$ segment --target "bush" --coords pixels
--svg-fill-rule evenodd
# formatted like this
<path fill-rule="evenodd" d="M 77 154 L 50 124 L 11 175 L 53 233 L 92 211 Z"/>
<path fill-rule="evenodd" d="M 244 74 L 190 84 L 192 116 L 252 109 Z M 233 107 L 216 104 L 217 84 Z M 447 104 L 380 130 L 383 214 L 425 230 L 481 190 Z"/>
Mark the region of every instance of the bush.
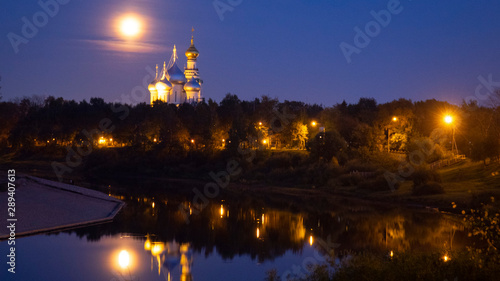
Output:
<path fill-rule="evenodd" d="M 373 191 L 387 191 L 391 190 L 391 188 L 388 182 L 384 176 L 385 175 L 381 174 L 372 179 L 370 179 L 363 181 L 358 184 L 358 188 L 361 189 Z M 399 189 L 400 185 L 398 181 L 394 186 L 395 190 Z"/>
<path fill-rule="evenodd" d="M 436 172 L 432 170 L 430 170 L 426 168 L 417 168 L 417 170 L 412 174 L 411 178 L 414 182 L 414 186 L 419 186 L 424 185 L 430 182 L 441 182 L 440 175 Z"/>
<path fill-rule="evenodd" d="M 341 172 L 341 168 L 337 167 L 333 164 L 319 163 L 321 164 L 315 164 L 311 166 L 306 168 L 305 172 L 306 178 L 306 184 L 312 184 L 318 186 L 325 186 L 332 178 L 336 178 Z"/>
<path fill-rule="evenodd" d="M 409 143 L 408 148 L 408 155 L 411 155 L 413 153 L 417 153 L 414 155 L 420 155 L 424 156 L 424 163 L 431 163 L 443 159 L 447 156 L 446 151 L 440 144 L 436 143 L 430 138 L 425 137 L 423 138 L 418 138 L 414 139 Z"/>
<path fill-rule="evenodd" d="M 415 186 L 413 188 L 412 195 L 419 196 L 424 195 L 428 195 L 441 194 L 445 193 L 443 188 L 439 183 L 435 182 L 431 182 L 423 185 Z"/>
<path fill-rule="evenodd" d="M 378 168 L 366 160 L 358 159 L 354 159 L 345 164 L 346 170 L 351 171 L 368 172 L 372 172 L 376 170 Z"/>
<path fill-rule="evenodd" d="M 283 154 L 279 155 L 273 155 L 269 158 L 266 160 L 264 165 L 271 169 L 284 168 L 288 168 L 292 166 L 292 159 L 291 155 Z"/>
<path fill-rule="evenodd" d="M 472 258 L 483 267 L 495 266 L 496 268 L 500 262 L 500 252 L 497 250 L 500 249 L 500 205 L 492 195 L 489 202 L 481 204 L 481 207 L 467 211 L 463 210 L 462 212 L 465 216 L 464 220 L 466 225 L 469 230 L 468 236 L 473 238 L 475 242 L 473 247 L 467 247 L 468 251 L 474 257 Z"/>
<path fill-rule="evenodd" d="M 357 185 L 364 180 L 360 175 L 356 174 L 345 174 L 338 177 L 338 182 L 339 182 L 341 186 L 353 186 Z"/>

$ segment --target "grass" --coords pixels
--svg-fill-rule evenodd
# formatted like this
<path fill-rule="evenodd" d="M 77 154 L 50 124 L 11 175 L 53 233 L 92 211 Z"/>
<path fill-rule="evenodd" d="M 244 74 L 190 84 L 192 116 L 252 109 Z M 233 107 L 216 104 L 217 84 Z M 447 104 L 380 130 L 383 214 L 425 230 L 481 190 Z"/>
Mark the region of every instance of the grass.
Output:
<path fill-rule="evenodd" d="M 444 194 L 426 195 L 418 196 L 412 195 L 413 187 L 413 182 L 410 180 L 406 180 L 400 184 L 398 189 L 393 191 L 389 189 L 375 192 L 367 190 L 360 190 L 355 186 L 339 187 L 334 190 L 338 193 L 361 197 L 378 201 L 401 202 L 411 204 L 439 207 L 441 210 L 452 211 L 451 204 L 453 201 L 460 207 L 471 206 L 492 196 L 496 197 L 500 197 L 500 163 L 492 163 L 486 166 L 481 162 L 472 162 L 468 160 L 436 170 L 441 179 L 441 184 L 444 189 Z"/>
<path fill-rule="evenodd" d="M 378 256 L 373 254 L 355 256 L 350 259 L 330 268 L 326 265 L 318 266 L 305 278 L 296 278 L 291 280 L 296 281 L 327 281 L 360 280 L 379 280 L 383 281 L 394 280 L 462 280 L 495 280 L 500 272 L 500 268 L 492 263 L 485 266 L 481 266 L 472 260 L 470 254 L 466 252 L 451 254 L 449 260 L 444 262 L 442 253 L 425 254 L 417 253 L 404 253 L 400 255 L 396 255 L 392 258 Z M 267 280 L 280 280 L 278 275 L 274 272 L 269 272 Z"/>

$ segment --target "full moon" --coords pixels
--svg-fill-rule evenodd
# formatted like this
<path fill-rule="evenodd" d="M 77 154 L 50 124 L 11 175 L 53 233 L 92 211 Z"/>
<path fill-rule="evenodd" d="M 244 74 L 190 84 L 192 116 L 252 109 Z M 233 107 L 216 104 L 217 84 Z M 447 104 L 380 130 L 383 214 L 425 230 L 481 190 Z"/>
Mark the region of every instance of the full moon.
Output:
<path fill-rule="evenodd" d="M 137 36 L 140 32 L 141 25 L 138 19 L 133 17 L 127 17 L 123 19 L 122 18 L 120 25 L 120 30 L 123 35 L 129 37 L 133 37 Z"/>

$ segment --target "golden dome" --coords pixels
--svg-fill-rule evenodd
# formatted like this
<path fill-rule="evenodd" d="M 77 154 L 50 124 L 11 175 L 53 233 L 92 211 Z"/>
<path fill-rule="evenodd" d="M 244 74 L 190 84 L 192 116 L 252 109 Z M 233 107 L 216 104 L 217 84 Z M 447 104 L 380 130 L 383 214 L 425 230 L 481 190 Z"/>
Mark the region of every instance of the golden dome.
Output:
<path fill-rule="evenodd" d="M 157 91 L 156 90 L 156 81 L 151 82 L 148 86 L 148 90 L 151 92 Z"/>
<path fill-rule="evenodd" d="M 156 83 L 155 88 L 158 92 L 167 91 L 173 88 L 171 84 L 168 80 L 164 79 L 163 81 L 163 79 Z"/>
<path fill-rule="evenodd" d="M 185 54 L 188 59 L 195 59 L 199 56 L 199 52 L 198 51 L 195 47 L 194 44 L 194 40 L 193 35 L 191 39 L 191 44 L 190 46 L 185 53 Z"/>

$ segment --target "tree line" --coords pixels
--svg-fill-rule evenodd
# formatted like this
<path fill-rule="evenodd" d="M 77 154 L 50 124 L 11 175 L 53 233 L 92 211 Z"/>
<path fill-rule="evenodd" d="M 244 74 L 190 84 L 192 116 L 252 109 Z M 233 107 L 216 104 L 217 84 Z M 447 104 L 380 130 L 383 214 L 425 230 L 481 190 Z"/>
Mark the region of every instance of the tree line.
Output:
<path fill-rule="evenodd" d="M 459 106 L 435 99 L 415 102 L 403 98 L 379 105 L 374 98 L 362 98 L 355 104 L 340 103 L 332 106 L 325 106 L 295 101 L 281 101 L 265 96 L 249 101 L 240 100 L 236 95 L 228 94 L 218 103 L 212 100 L 195 104 L 182 104 L 178 106 L 157 101 L 152 106 L 145 103 L 134 105 L 106 102 L 101 98 L 91 98 L 89 102 L 85 100 L 79 102 L 50 96 L 44 99 L 37 97 L 0 102 L 0 148 L 11 150 L 28 150 L 38 146 L 73 146 L 90 145 L 94 147 L 121 146 L 133 147 L 141 152 L 160 148 L 174 155 L 182 155 L 190 151 L 212 154 L 220 150 L 235 151 L 242 147 L 263 150 L 309 150 L 311 156 L 320 159 L 343 161 L 375 152 L 387 151 L 405 153 L 418 149 L 417 144 L 425 143 L 434 147 L 430 162 L 446 157 L 450 152 L 454 135 L 459 152 L 475 160 L 497 157 L 500 153 L 500 106 L 480 106 L 476 102 L 464 103 Z M 453 116 L 453 122 L 448 124 L 443 119 L 445 115 Z"/>

